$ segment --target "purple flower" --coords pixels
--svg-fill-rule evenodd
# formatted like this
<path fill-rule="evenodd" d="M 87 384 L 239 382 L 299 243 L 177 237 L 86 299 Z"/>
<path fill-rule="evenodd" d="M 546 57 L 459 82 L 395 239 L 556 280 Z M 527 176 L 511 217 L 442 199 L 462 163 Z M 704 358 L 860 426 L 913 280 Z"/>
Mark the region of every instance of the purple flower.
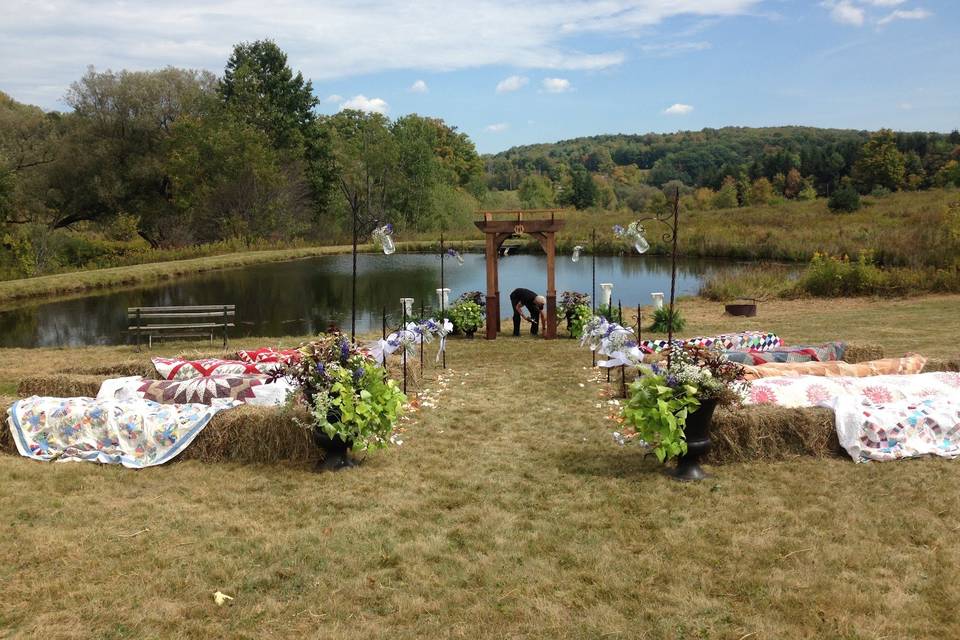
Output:
<path fill-rule="evenodd" d="M 346 363 L 349 357 L 350 353 L 350 346 L 347 340 L 343 340 L 341 343 L 341 362 Z"/>
<path fill-rule="evenodd" d="M 316 368 L 317 373 L 322 376 L 325 375 L 325 368 L 323 363 L 317 363 Z"/>
<path fill-rule="evenodd" d="M 451 248 L 446 251 L 447 256 L 454 257 L 457 255 L 457 251 L 455 249 Z"/>
<path fill-rule="evenodd" d="M 355 383 L 359 382 L 363 375 L 363 370 L 362 368 L 358 368 L 353 371 L 353 379 Z"/>
<path fill-rule="evenodd" d="M 390 234 L 394 233 L 393 232 L 393 226 L 391 223 L 388 223 L 383 226 L 385 233 Z"/>
<path fill-rule="evenodd" d="M 618 224 L 613 226 L 613 231 L 615 235 L 619 236 L 623 234 L 624 233 L 624 229 L 625 228 Z"/>
<path fill-rule="evenodd" d="M 635 341 L 633 340 L 629 340 L 625 342 L 625 346 L 628 348 L 638 347 L 638 343 Z"/>
<path fill-rule="evenodd" d="M 671 387 L 676 387 L 678 383 L 678 382 L 676 378 L 673 374 L 669 374 L 666 379 L 667 385 Z"/>

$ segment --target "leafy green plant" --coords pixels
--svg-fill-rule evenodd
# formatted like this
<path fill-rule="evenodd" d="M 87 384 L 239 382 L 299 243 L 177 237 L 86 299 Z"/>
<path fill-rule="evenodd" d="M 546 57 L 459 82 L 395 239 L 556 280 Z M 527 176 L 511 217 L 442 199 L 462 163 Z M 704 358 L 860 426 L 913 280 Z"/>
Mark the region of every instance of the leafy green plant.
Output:
<path fill-rule="evenodd" d="M 450 309 L 449 317 L 455 328 L 460 331 L 467 334 L 472 333 L 479 329 L 483 324 L 484 319 L 482 310 L 478 304 L 472 301 L 465 301 L 457 304 Z"/>
<path fill-rule="evenodd" d="M 675 306 L 672 316 L 671 315 L 669 306 L 664 306 L 655 310 L 652 324 L 649 329 L 651 331 L 665 333 L 669 332 L 672 324 L 672 331 L 676 332 L 683 330 L 685 326 L 685 322 L 679 310 Z"/>
<path fill-rule="evenodd" d="M 861 208 L 860 196 L 856 189 L 850 184 L 845 184 L 834 191 L 830 196 L 828 203 L 828 207 L 831 211 L 838 212 L 854 212 Z"/>
<path fill-rule="evenodd" d="M 583 333 L 585 325 L 590 321 L 593 316 L 592 312 L 589 306 L 584 304 L 579 304 L 567 310 L 566 315 L 567 325 L 572 338 L 580 338 Z"/>
<path fill-rule="evenodd" d="M 305 427 L 311 430 L 320 430 L 333 440 L 338 437 L 344 442 L 351 443 L 354 448 L 363 450 L 386 446 L 407 398 L 394 380 L 387 377 L 384 370 L 345 336 L 337 332 L 329 334 L 321 334 L 316 340 L 303 344 L 286 369 L 285 376 L 299 385 L 300 391 L 290 401 L 306 408 L 312 419 Z"/>
<path fill-rule="evenodd" d="M 614 435 L 621 441 L 637 439 L 647 444 L 661 462 L 686 453 L 685 427 L 690 414 L 698 410 L 704 401 L 714 401 L 719 405 L 735 405 L 740 402 L 747 384 L 742 381 L 743 369 L 740 365 L 730 362 L 719 348 L 694 347 L 672 348 L 669 367 L 662 363 L 641 367 L 641 377 L 630 386 L 628 399 L 620 413 L 628 432 Z"/>

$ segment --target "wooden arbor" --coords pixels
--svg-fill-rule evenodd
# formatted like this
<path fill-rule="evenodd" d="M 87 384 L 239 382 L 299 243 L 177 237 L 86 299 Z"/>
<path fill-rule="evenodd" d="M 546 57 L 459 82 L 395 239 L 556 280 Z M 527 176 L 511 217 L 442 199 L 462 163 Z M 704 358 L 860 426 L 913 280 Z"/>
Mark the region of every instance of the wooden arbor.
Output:
<path fill-rule="evenodd" d="M 536 209 L 527 210 L 482 211 L 483 219 L 475 222 L 476 226 L 485 233 L 486 271 L 487 290 L 486 295 L 486 339 L 491 340 L 495 339 L 500 329 L 500 299 L 498 269 L 499 250 L 505 240 L 514 235 L 527 234 L 537 239 L 547 256 L 547 279 L 546 304 L 547 326 L 543 328 L 545 338 L 554 339 L 557 335 L 556 295 L 555 284 L 555 234 L 566 222 L 555 218 L 555 214 L 561 209 Z M 535 215 L 536 219 L 527 218 Z"/>

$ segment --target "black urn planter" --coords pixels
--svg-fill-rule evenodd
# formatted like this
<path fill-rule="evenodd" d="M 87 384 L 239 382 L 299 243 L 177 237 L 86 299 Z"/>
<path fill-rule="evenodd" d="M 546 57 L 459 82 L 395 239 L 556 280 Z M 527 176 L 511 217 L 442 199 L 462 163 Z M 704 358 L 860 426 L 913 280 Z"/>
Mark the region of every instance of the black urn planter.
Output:
<path fill-rule="evenodd" d="M 353 445 L 352 441 L 345 441 L 338 435 L 331 439 L 321 428 L 316 428 L 312 430 L 314 443 L 324 451 L 324 458 L 319 467 L 320 470 L 325 470 L 338 471 L 356 466 L 356 464 L 349 455 Z"/>
<path fill-rule="evenodd" d="M 469 339 L 470 340 L 474 339 L 475 330 L 470 330 L 472 331 L 465 331 L 464 333 L 465 339 Z"/>
<path fill-rule="evenodd" d="M 687 445 L 687 453 L 678 458 L 676 468 L 672 473 L 673 478 L 682 481 L 699 481 L 709 476 L 700 465 L 700 459 L 713 447 L 710 438 L 710 427 L 717 402 L 711 399 L 702 401 L 700 407 L 694 412 L 687 416 L 684 432 Z"/>

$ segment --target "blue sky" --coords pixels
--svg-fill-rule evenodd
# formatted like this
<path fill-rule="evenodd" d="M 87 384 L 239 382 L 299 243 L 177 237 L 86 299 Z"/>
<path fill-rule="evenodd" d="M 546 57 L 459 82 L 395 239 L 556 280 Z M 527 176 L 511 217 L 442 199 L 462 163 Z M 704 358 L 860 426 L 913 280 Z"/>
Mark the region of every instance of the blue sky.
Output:
<path fill-rule="evenodd" d="M 0 0 L 0 89 L 18 100 L 63 110 L 62 95 L 90 64 L 99 69 L 150 69 L 170 65 L 221 71 L 234 42 L 271 37 L 289 54 L 290 64 L 312 80 L 325 114 L 347 106 L 383 111 L 392 118 L 411 112 L 440 117 L 469 134 L 481 152 L 495 152 L 511 146 L 602 133 L 664 131 L 710 127 L 796 124 L 863 129 L 951 130 L 960 126 L 960 5 L 957 0 L 617 0 L 556 2 L 489 0 L 470 1 L 292 0 L 47 1 Z"/>

